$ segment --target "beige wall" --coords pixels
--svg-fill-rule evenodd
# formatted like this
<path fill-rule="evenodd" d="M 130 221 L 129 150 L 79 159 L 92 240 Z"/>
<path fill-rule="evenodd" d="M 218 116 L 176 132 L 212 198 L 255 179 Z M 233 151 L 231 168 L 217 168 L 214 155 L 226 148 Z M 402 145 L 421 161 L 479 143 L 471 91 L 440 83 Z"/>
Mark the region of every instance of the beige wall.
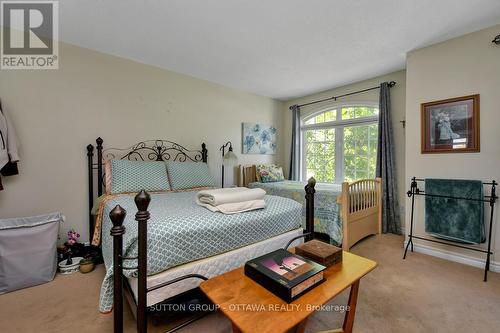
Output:
<path fill-rule="evenodd" d="M 412 176 L 425 177 L 473 179 L 485 180 L 500 179 L 500 48 L 490 42 L 500 31 L 500 25 L 408 53 L 407 61 L 407 91 L 406 114 L 407 125 L 406 136 L 406 177 L 408 182 Z M 480 115 L 481 153 L 442 154 L 421 154 L 420 112 L 420 104 L 427 102 L 480 93 Z M 424 235 L 423 210 L 423 201 L 418 200 L 415 218 L 416 227 L 415 234 Z M 497 222 L 494 238 L 494 252 L 500 250 L 500 228 L 498 228 L 498 214 L 496 214 Z M 447 246 L 446 250 L 452 253 L 462 253 L 468 256 L 475 256 L 475 252 L 464 252 Z M 432 248 L 441 248 L 438 244 L 428 243 L 419 243 Z M 409 230 L 409 210 L 407 216 L 407 230 Z"/>
<path fill-rule="evenodd" d="M 68 219 L 62 229 L 62 233 L 74 226 L 87 240 L 87 181 L 85 147 L 101 135 L 105 141 L 105 146 L 125 147 L 142 140 L 160 138 L 172 140 L 191 148 L 198 148 L 202 141 L 207 143 L 209 155 L 209 165 L 214 175 L 220 180 L 221 159 L 218 148 L 228 140 L 232 141 L 241 163 L 272 162 L 281 156 L 241 155 L 241 123 L 247 121 L 277 125 L 279 134 L 282 103 L 271 99 L 242 92 L 183 75 L 62 43 L 60 47 L 60 69 L 44 71 L 0 71 L 0 93 L 5 109 L 9 111 L 20 141 L 20 175 L 1 179 L 6 190 L 0 192 L 0 218 L 35 215 L 60 210 Z M 228 184 L 232 181 L 232 172 L 227 170 Z M 282 147 L 278 145 L 279 155 Z"/>
<path fill-rule="evenodd" d="M 395 147 L 396 169 L 398 184 L 398 189 L 401 205 L 401 216 L 403 217 L 405 198 L 404 194 L 406 190 L 404 171 L 405 162 L 404 141 L 405 132 L 400 121 L 404 120 L 405 116 L 405 88 L 406 82 L 405 71 L 400 71 L 348 85 L 323 92 L 288 101 L 284 103 L 283 114 L 283 139 L 282 144 L 284 151 L 282 163 L 284 166 L 284 170 L 288 173 L 289 167 L 291 132 L 291 112 L 287 109 L 292 105 L 305 103 L 372 87 L 376 86 L 385 81 L 397 81 L 396 87 L 391 88 L 391 111 L 394 134 Z M 339 99 L 337 103 L 348 102 L 361 102 L 378 103 L 379 97 L 379 89 L 354 95 Z M 330 102 L 326 102 L 302 108 L 301 114 L 306 115 L 314 112 L 321 108 L 328 106 Z"/>

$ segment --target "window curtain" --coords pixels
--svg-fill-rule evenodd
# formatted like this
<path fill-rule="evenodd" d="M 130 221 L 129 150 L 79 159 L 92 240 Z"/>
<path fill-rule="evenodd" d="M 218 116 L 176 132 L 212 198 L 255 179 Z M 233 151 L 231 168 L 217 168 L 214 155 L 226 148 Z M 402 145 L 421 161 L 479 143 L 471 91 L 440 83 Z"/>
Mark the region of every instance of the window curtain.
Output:
<path fill-rule="evenodd" d="M 298 105 L 294 105 L 289 108 L 292 112 L 292 135 L 291 154 L 290 163 L 289 180 L 300 180 L 300 108 Z"/>
<path fill-rule="evenodd" d="M 401 234 L 401 224 L 399 211 L 394 154 L 394 143 L 393 134 L 390 111 L 390 88 L 388 82 L 383 82 L 380 87 L 379 110 L 378 151 L 377 149 L 376 176 L 382 178 L 382 229 L 383 233 L 390 233 Z"/>

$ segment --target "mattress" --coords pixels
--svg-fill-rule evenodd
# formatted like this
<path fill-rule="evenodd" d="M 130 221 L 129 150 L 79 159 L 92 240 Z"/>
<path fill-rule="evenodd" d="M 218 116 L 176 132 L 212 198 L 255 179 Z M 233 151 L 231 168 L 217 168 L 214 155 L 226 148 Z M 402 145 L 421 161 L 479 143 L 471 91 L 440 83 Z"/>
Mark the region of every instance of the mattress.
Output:
<path fill-rule="evenodd" d="M 154 275 L 174 267 L 220 254 L 271 238 L 301 227 L 301 205 L 291 199 L 265 195 L 266 208 L 238 214 L 227 215 L 213 212 L 195 203 L 196 192 L 163 193 L 151 194 L 151 201 L 148 208 L 150 216 L 148 223 L 148 276 Z M 110 232 L 112 224 L 109 218 L 110 211 L 118 204 L 128 212 L 123 224 L 126 229 L 123 239 L 124 257 L 137 257 L 137 244 L 138 224 L 134 218 L 137 209 L 134 202 L 134 196 L 125 194 L 112 197 L 104 201 L 102 212 L 102 248 L 104 261 L 107 271 L 101 288 L 100 307 L 101 312 L 109 312 L 113 304 L 112 238 Z M 123 271 L 126 277 L 137 276 L 137 269 L 127 269 Z M 123 265 L 127 268 L 137 267 L 136 260 L 127 260 Z"/>
<path fill-rule="evenodd" d="M 214 277 L 243 265 L 246 261 L 284 247 L 292 238 L 303 234 L 303 229 L 299 228 L 266 240 L 215 256 L 199 260 L 175 267 L 158 274 L 147 277 L 147 284 L 148 288 L 152 287 L 175 278 L 189 274 L 200 274 L 208 278 Z M 148 293 L 147 301 L 147 305 L 150 306 L 181 293 L 196 287 L 203 281 L 199 279 L 188 279 Z M 132 291 L 137 301 L 137 278 L 133 277 L 127 278 Z M 303 237 L 293 242 L 292 247 L 303 242 Z"/>

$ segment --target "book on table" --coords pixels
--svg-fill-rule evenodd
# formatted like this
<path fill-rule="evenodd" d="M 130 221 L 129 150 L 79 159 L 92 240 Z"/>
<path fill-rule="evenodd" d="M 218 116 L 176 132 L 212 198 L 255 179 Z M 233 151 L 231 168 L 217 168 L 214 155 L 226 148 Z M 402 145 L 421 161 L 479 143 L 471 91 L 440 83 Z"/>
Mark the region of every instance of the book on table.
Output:
<path fill-rule="evenodd" d="M 280 249 L 272 252 L 246 262 L 244 267 L 245 275 L 247 276 L 280 298 L 289 303 L 324 281 L 323 271 L 326 267 L 303 257 L 291 253 L 283 249 Z"/>

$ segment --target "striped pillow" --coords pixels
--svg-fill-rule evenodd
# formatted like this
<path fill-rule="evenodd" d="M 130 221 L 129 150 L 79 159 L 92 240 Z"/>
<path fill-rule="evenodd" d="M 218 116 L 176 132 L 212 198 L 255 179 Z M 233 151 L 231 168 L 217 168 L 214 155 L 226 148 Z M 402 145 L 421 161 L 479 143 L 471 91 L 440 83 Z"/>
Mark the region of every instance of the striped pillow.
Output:
<path fill-rule="evenodd" d="M 140 161 L 118 160 L 111 160 L 111 193 L 137 192 L 141 190 L 152 191 L 159 191 L 170 190 L 165 164 L 160 161 Z"/>
<path fill-rule="evenodd" d="M 200 162 L 181 162 L 167 161 L 167 170 L 172 190 L 190 189 L 200 187 L 215 187 L 216 185 L 214 177 L 212 176 L 206 163 Z"/>

